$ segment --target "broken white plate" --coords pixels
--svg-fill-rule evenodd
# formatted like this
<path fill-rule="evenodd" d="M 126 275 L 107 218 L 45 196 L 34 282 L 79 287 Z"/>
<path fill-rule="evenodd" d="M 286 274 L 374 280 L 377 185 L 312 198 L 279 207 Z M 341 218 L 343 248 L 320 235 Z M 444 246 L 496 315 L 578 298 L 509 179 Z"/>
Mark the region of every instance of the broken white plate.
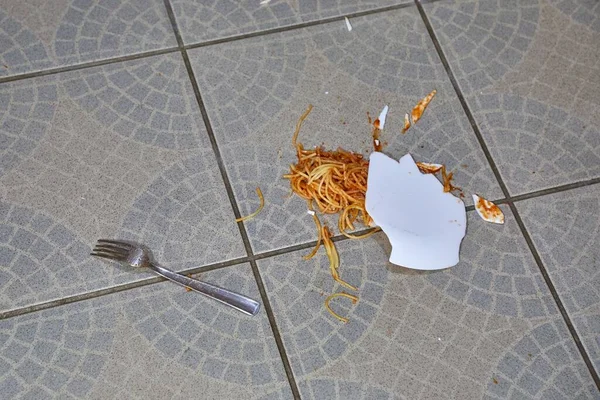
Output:
<path fill-rule="evenodd" d="M 348 18 L 346 17 L 345 16 L 345 21 L 348 31 L 352 31 L 352 26 Z"/>
<path fill-rule="evenodd" d="M 447 268 L 456 265 L 459 261 L 460 244 L 466 233 L 466 213 L 464 203 L 458 198 L 449 193 L 444 193 L 442 184 L 432 174 L 422 174 L 410 154 L 405 155 L 398 162 L 379 152 L 373 152 L 370 157 L 366 198 L 366 209 L 375 222 L 386 234 L 392 246 L 390 262 L 408 268 L 423 270 L 434 270 Z"/>
<path fill-rule="evenodd" d="M 383 131 L 386 120 L 387 114 L 389 109 L 388 105 L 385 105 L 378 118 L 379 123 L 379 127 L 378 128 Z"/>

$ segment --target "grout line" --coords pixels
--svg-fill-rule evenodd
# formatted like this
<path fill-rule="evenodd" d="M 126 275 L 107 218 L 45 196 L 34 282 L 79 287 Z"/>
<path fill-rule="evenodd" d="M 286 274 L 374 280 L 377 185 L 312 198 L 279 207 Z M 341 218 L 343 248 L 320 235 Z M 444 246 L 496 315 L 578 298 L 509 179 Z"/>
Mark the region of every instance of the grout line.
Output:
<path fill-rule="evenodd" d="M 600 178 L 593 178 L 588 180 L 552 187 L 522 194 L 494 200 L 493 201 L 496 205 L 507 204 L 511 202 L 517 202 L 554 194 L 594 185 L 599 184 L 600 182 Z M 466 207 L 467 212 L 474 210 L 474 206 L 472 205 Z M 436 2 L 441 0 L 432 0 Z"/>
<path fill-rule="evenodd" d="M 521 195 L 513 196 L 509 201 L 515 202 L 535 198 L 543 196 L 562 192 L 593 185 L 600 183 L 600 178 L 594 178 L 592 179 L 573 183 L 536 191 L 527 193 Z"/>
<path fill-rule="evenodd" d="M 146 279 L 75 295 L 6 311 L 0 313 L 0 320 L 6 319 L 72 303 L 112 294 L 127 290 L 149 285 L 165 282 L 167 279 L 160 277 L 153 277 Z M 312 248 L 316 245 L 316 241 L 311 241 L 264 252 L 234 259 L 187 269 L 175 271 L 181 274 L 197 274 L 204 273 L 245 263 L 252 263 L 256 261 Z M 331 238 L 333 242 L 339 242 L 349 240 L 346 236 L 338 235 Z M 352 232 L 357 235 L 361 235 L 369 232 L 372 228 Z M 472 211 L 474 206 L 467 206 L 467 212 Z"/>
<path fill-rule="evenodd" d="M 263 304 L 263 307 L 267 315 L 268 320 L 273 332 L 273 334 L 282 362 L 294 399 L 299 400 L 301 399 L 299 391 L 284 344 L 281 334 L 279 332 L 273 310 L 270 303 L 264 284 L 257 265 L 255 261 L 251 260 L 250 262 L 253 274 L 259 290 Z"/>
<path fill-rule="evenodd" d="M 529 233 L 526 228 L 524 223 L 519 214 L 514 203 L 509 203 L 512 212 L 516 221 L 537 264 L 545 282 L 549 289 L 552 295 L 566 325 L 589 371 L 594 382 L 600 391 L 600 378 L 580 338 L 574 325 L 571 320 L 569 315 L 562 301 L 542 260 Z"/>
<path fill-rule="evenodd" d="M 312 248 L 316 245 L 316 241 L 313 241 L 277 249 L 268 251 L 267 252 L 259 253 L 253 256 L 253 260 L 260 260 L 277 256 L 295 252 L 297 251 L 304 250 Z"/>
<path fill-rule="evenodd" d="M 101 66 L 122 62 L 134 60 L 172 53 L 179 51 L 179 47 L 171 47 L 163 49 L 156 50 L 129 55 L 82 63 L 72 65 L 31 72 L 5 77 L 0 77 L 0 84 L 16 81 L 52 75 L 64 72 L 68 72 L 91 68 Z"/>
<path fill-rule="evenodd" d="M 290 31 L 323 24 L 344 20 L 345 17 L 354 18 L 397 10 L 414 6 L 411 1 L 401 4 L 377 8 L 329 18 L 264 30 L 222 38 L 215 39 L 188 45 L 184 45 L 183 41 L 178 29 L 174 26 L 174 30 L 178 44 L 178 47 L 172 47 L 105 59 L 36 71 L 19 74 L 6 77 L 0 77 L 0 84 L 61 73 L 85 69 L 160 55 L 174 53 L 183 49 L 191 49 L 235 41 L 282 32 Z M 165 4 L 167 12 L 172 24 L 175 20 L 174 14 L 170 5 Z M 424 0 L 423 3 L 432 3 L 443 0 Z"/>
<path fill-rule="evenodd" d="M 180 33 L 172 7 L 170 3 L 170 0 L 163 0 L 164 5 L 174 34 L 177 42 L 178 44 L 178 49 L 182 51 L 183 44 L 183 40 Z"/>
<path fill-rule="evenodd" d="M 107 295 L 127 290 L 154 284 L 165 282 L 165 278 L 158 276 L 96 290 L 49 301 L 0 312 L 0 320 L 27 314 L 34 312 Z M 295 252 L 300 250 L 309 249 L 316 245 L 316 241 L 312 241 L 286 247 L 257 254 L 250 257 L 246 256 L 206 265 L 175 271 L 181 274 L 195 274 L 204 273 L 245 263 L 251 263 L 255 260 L 260 260 L 276 256 Z M 342 235 L 337 235 L 331 239 L 335 242 L 347 240 L 349 239 Z M 371 228 L 358 231 L 355 234 L 362 234 L 368 232 Z"/>
<path fill-rule="evenodd" d="M 317 240 L 290 246 L 264 252 L 253 255 L 252 260 L 260 260 L 277 256 L 287 254 L 301 250 L 310 249 L 316 246 Z M 339 242 L 351 239 L 341 234 L 334 236 L 331 238 L 333 242 Z M 362 235 L 369 232 L 374 228 L 365 228 L 367 229 L 358 230 L 352 233 L 356 235 Z"/>
<path fill-rule="evenodd" d="M 183 41 L 180 34 L 172 8 L 168 0 L 163 0 L 176 37 L 178 42 L 183 60 L 186 67 L 196 100 L 204 122 L 223 182 L 235 217 L 240 218 L 241 214 L 224 163 L 208 114 L 206 107 L 202 98 L 198 84 L 186 49 L 183 45 Z M 275 340 L 291 391 L 295 399 L 300 399 L 300 395 L 290 363 L 271 307 L 267 293 L 255 260 L 250 241 L 243 222 L 238 222 L 238 227 L 252 270 L 271 329 Z"/>
<path fill-rule="evenodd" d="M 447 60 L 431 24 L 419 0 L 414 0 L 419 12 L 442 63 L 452 84 L 467 117 L 472 127 L 474 133 L 505 196 L 506 202 L 509 206 L 533 256 L 550 292 L 577 347 L 597 387 L 600 391 L 600 379 L 586 351 L 554 285 L 547 270 L 541 259 L 525 226 L 505 184 L 486 144 L 470 109 Z M 567 189 L 572 187 L 574 185 L 565 185 Z M 541 195 L 548 193 L 544 190 Z"/>
<path fill-rule="evenodd" d="M 167 279 L 156 275 L 155 277 L 147 278 L 136 281 L 74 295 L 31 305 L 6 311 L 0 313 L 0 320 L 23 315 L 38 311 L 73 303 L 100 297 L 107 295 L 158 283 L 165 282 Z M 183 274 L 193 273 L 193 274 L 211 271 L 245 263 L 249 261 L 247 257 L 243 257 L 216 263 L 177 272 Z"/>
<path fill-rule="evenodd" d="M 407 1 L 408 2 L 389 6 L 381 7 L 363 11 L 358 11 L 353 13 L 304 22 L 297 23 L 279 27 L 256 31 L 221 38 L 213 39 L 201 42 L 189 44 L 184 46 L 186 50 L 209 46 L 219 44 L 237 41 L 250 38 L 291 31 L 314 26 L 322 25 L 339 21 L 344 21 L 345 18 L 355 18 L 393 11 L 414 6 L 413 2 Z M 427 2 L 440 1 L 442 0 L 430 0 Z"/>
<path fill-rule="evenodd" d="M 167 281 L 166 278 L 158 276 L 96 290 L 31 305 L 0 312 L 0 320 L 6 319 L 72 303 L 95 298 L 145 286 L 159 283 Z M 311 248 L 316 245 L 316 241 L 312 241 L 252 255 L 251 257 L 245 256 L 234 259 L 176 271 L 181 274 L 199 274 L 246 263 L 252 264 L 255 260 L 259 260 Z M 335 242 L 347 240 L 348 238 L 342 235 L 338 235 L 331 239 Z M 367 232 L 371 229 L 364 229 L 355 233 L 362 234 Z"/>
<path fill-rule="evenodd" d="M 346 17 L 355 18 L 397 10 L 413 6 L 413 3 L 405 3 L 281 27 L 185 45 L 178 29 L 173 11 L 168 0 L 164 0 L 167 11 L 179 47 L 173 47 L 43 70 L 0 78 L 0 84 L 10 82 L 107 65 L 177 52 L 181 53 L 185 65 L 204 121 L 224 184 L 236 219 L 241 216 L 208 115 L 186 50 L 284 32 L 340 21 Z M 416 5 L 467 117 L 494 174 L 502 190 L 506 197 L 494 202 L 509 205 L 566 324 L 596 384 L 600 390 L 600 379 L 591 362 L 529 234 L 513 202 L 520 201 L 600 183 L 600 178 L 593 179 L 541 190 L 511 197 L 463 95 L 423 8 L 422 4 L 432 3 L 442 0 L 414 0 Z M 290 246 L 257 254 L 253 254 L 244 223 L 237 223 L 248 256 L 236 259 L 180 271 L 180 273 L 201 273 L 249 262 L 255 278 L 293 394 L 296 399 L 300 397 L 293 373 L 275 319 L 256 261 L 313 247 L 316 241 Z M 0 320 L 133 289 L 163 282 L 167 280 L 158 276 L 142 280 L 15 309 L 0 313 Z M 349 240 L 346 236 L 339 235 L 332 238 L 334 242 Z M 475 207 L 471 205 L 466 207 L 467 212 L 473 211 Z M 367 233 L 370 228 L 356 232 L 356 234 Z"/>
<path fill-rule="evenodd" d="M 208 272 L 233 266 L 240 265 L 246 263 L 250 261 L 248 257 L 239 257 L 239 258 L 207 265 L 187 269 L 183 270 L 177 272 L 181 274 L 196 274 Z M 167 280 L 161 278 L 161 282 Z"/>
<path fill-rule="evenodd" d="M 161 278 L 155 277 L 138 281 L 103 289 L 93 291 L 82 294 L 71 296 L 32 305 L 21 308 L 14 309 L 0 313 L 0 320 L 20 316 L 31 313 L 86 300 L 141 287 L 160 282 Z"/>
<path fill-rule="evenodd" d="M 486 158 L 503 193 L 506 199 L 510 199 L 510 194 L 502 178 L 495 162 L 492 157 L 488 147 L 484 140 L 480 130 L 469 108 L 465 98 L 452 71 L 431 24 L 419 0 L 414 0 L 426 28 L 437 52 L 439 58 L 444 67 L 450 81 L 462 106 L 463 110 L 467 117 L 475 135 Z"/>

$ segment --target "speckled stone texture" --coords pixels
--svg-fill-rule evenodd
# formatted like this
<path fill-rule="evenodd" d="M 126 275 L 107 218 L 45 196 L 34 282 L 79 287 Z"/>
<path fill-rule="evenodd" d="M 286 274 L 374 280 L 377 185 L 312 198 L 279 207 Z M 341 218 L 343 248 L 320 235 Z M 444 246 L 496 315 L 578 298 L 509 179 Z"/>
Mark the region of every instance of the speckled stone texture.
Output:
<path fill-rule="evenodd" d="M 600 399 L 600 2 L 593 0 L 323 0 L 0 0 L 0 399 L 254 399 L 259 400 Z M 390 243 L 382 232 L 360 241 L 337 236 L 341 277 L 359 288 L 356 292 L 333 283 L 324 249 L 311 260 L 303 260 L 318 235 L 304 200 L 290 194 L 289 182 L 282 178 L 296 158 L 291 141 L 296 122 L 310 103 L 314 106 L 298 138 L 307 147 L 345 148 L 368 155 L 372 148 L 370 117 L 388 105 L 390 110 L 382 137 L 385 153 L 397 159 L 410 152 L 416 161 L 445 164 L 464 194 L 468 224 L 457 267 L 423 273 L 389 264 Z M 161 265 L 261 301 L 260 314 L 250 317 L 143 271 L 92 258 L 89 253 L 99 238 L 121 238 L 146 244 Z M 498 202 L 506 217 L 504 226 L 484 222 L 472 208 L 473 193 Z M 435 88 L 438 92 L 419 122 L 403 135 L 404 114 Z M 332 310 L 350 319 L 345 325 L 325 311 L 326 296 L 343 290 L 358 296 L 357 304 L 341 297 L 331 301 Z M 257 217 L 237 224 L 235 219 L 258 208 L 257 187 L 263 191 L 266 206 Z M 320 217 L 337 235 L 337 215 Z"/>

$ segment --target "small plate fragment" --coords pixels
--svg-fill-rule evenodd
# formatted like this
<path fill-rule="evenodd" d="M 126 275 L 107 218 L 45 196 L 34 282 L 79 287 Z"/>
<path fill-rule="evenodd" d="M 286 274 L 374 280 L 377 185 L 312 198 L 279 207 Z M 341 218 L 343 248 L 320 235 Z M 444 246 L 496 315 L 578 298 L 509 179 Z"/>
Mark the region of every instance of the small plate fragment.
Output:
<path fill-rule="evenodd" d="M 366 209 L 376 225 L 384 231 L 392 246 L 390 262 L 409 268 L 421 270 L 436 270 L 451 267 L 458 263 L 460 246 L 466 232 L 466 214 L 464 203 L 450 193 L 445 193 L 442 185 L 433 174 L 422 174 L 410 154 L 405 155 L 398 162 L 379 152 L 374 152 L 370 156 L 366 198 Z"/>
<path fill-rule="evenodd" d="M 348 31 L 352 31 L 352 26 L 348 18 L 346 17 L 345 16 L 345 21 Z"/>
<path fill-rule="evenodd" d="M 473 193 L 473 201 L 477 212 L 482 219 L 488 222 L 499 224 L 504 224 L 504 215 L 500 208 L 492 202 L 481 197 Z"/>
<path fill-rule="evenodd" d="M 424 98 L 420 100 L 417 104 L 413 109 L 411 113 L 412 120 L 413 124 L 416 124 L 417 122 L 422 116 L 425 110 L 437 92 L 435 88 L 431 93 Z"/>
<path fill-rule="evenodd" d="M 405 114 L 404 121 L 403 129 L 402 130 L 402 134 L 406 133 L 406 132 L 411 126 L 410 119 L 408 114 Z"/>
<path fill-rule="evenodd" d="M 379 116 L 375 122 L 376 126 L 375 127 L 380 130 L 383 130 L 386 120 L 387 114 L 389 109 L 388 105 L 385 105 Z"/>

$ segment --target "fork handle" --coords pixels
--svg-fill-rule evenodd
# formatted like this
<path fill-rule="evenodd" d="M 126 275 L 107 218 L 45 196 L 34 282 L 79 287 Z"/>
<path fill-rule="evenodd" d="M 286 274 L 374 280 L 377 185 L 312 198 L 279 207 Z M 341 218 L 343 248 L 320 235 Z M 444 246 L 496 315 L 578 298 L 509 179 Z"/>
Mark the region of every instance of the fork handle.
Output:
<path fill-rule="evenodd" d="M 257 315 L 261 304 L 247 297 L 204 282 L 190 278 L 158 265 L 150 264 L 149 268 L 163 277 L 180 285 L 193 290 L 218 301 L 235 309 L 249 315 Z"/>

